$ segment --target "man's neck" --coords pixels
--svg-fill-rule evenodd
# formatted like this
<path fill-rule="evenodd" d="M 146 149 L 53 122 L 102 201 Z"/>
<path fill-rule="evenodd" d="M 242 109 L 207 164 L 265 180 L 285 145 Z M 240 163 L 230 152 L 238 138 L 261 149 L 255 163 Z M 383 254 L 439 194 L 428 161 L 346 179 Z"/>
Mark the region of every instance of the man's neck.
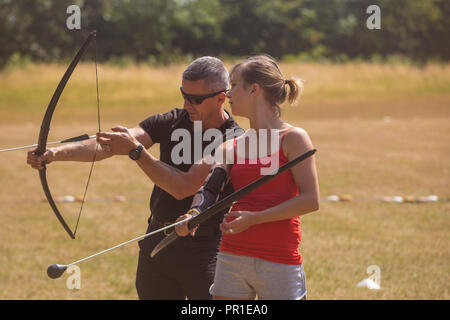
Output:
<path fill-rule="evenodd" d="M 222 126 L 229 118 L 230 117 L 226 111 L 222 108 L 221 108 L 217 114 L 213 117 L 210 118 L 209 121 L 205 121 L 202 123 L 203 129 L 204 131 L 213 128 L 218 128 Z"/>

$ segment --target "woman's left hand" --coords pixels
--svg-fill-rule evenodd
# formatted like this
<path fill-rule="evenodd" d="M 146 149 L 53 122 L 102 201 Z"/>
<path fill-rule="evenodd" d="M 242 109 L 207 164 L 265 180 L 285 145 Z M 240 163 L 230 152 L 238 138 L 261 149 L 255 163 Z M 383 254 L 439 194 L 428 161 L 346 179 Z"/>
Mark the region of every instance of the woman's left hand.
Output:
<path fill-rule="evenodd" d="M 240 233 L 241 232 L 258 223 L 258 219 L 257 219 L 259 212 L 239 211 L 228 212 L 224 217 L 223 221 L 220 225 L 220 228 L 223 233 L 232 234 Z M 234 220 L 227 222 L 230 218 L 234 218 Z"/>

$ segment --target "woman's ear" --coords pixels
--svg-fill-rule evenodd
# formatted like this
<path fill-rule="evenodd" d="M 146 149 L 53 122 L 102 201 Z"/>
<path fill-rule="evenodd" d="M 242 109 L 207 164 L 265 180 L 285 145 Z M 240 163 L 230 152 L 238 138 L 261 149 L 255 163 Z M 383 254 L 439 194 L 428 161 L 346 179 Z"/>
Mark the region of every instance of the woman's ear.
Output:
<path fill-rule="evenodd" d="M 258 92 L 259 86 L 259 85 L 255 83 L 251 85 L 251 88 L 250 93 L 254 93 Z"/>

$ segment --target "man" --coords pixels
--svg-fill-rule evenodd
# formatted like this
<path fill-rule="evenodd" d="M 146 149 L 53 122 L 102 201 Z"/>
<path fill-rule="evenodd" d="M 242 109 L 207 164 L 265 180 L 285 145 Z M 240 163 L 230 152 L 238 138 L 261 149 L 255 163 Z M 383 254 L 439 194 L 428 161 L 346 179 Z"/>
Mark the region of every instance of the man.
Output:
<path fill-rule="evenodd" d="M 130 129 L 119 126 L 112 128 L 113 133 L 100 133 L 97 139 L 102 145 L 97 151 L 96 160 L 102 160 L 115 155 L 129 155 L 142 169 L 155 184 L 150 201 L 151 215 L 147 232 L 155 230 L 174 222 L 178 217 L 186 213 L 190 208 L 194 194 L 202 185 L 192 185 L 188 189 L 181 173 L 187 172 L 192 167 L 189 174 L 206 176 L 205 166 L 196 166 L 191 164 L 202 159 L 203 154 L 196 153 L 194 140 L 190 145 L 191 161 L 185 162 L 174 161 L 173 150 L 180 141 L 172 141 L 172 133 L 178 129 L 185 129 L 194 138 L 194 121 L 201 121 L 202 130 L 217 129 L 223 134 L 222 139 L 229 139 L 235 136 L 229 132 L 241 133 L 242 131 L 223 107 L 228 86 L 228 73 L 222 61 L 213 57 L 201 57 L 192 62 L 183 73 L 181 92 L 184 98 L 184 109 L 176 108 L 164 114 L 158 114 L 150 117 L 141 122 L 138 127 Z M 140 251 L 136 279 L 136 288 L 140 299 L 210 299 L 209 288 L 213 282 L 217 249 L 219 244 L 220 236 L 219 225 L 223 217 L 219 214 L 213 221 L 209 221 L 198 228 L 194 237 L 183 237 L 154 258 L 150 258 L 151 250 L 169 233 L 161 233 L 144 239 L 139 242 Z M 53 161 L 91 161 L 96 148 L 96 141 L 92 139 L 85 142 L 48 149 L 42 156 L 36 156 L 33 151 L 28 153 L 28 162 L 33 168 L 40 169 L 44 160 L 47 164 Z M 156 143 L 160 143 L 160 161 L 154 157 L 146 150 Z M 232 186 L 228 183 L 223 190 L 222 198 L 232 192 Z M 201 140 L 202 151 L 212 142 Z"/>

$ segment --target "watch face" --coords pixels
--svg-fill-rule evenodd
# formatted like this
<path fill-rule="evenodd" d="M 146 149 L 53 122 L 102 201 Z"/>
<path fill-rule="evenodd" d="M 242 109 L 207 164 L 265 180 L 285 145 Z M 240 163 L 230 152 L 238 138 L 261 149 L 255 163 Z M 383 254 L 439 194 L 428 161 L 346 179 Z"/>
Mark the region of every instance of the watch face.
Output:
<path fill-rule="evenodd" d="M 136 149 L 134 149 L 130 151 L 129 156 L 132 160 L 138 160 L 140 156 L 141 152 L 143 148 L 143 146 L 141 145 Z"/>
<path fill-rule="evenodd" d="M 137 160 L 140 154 L 141 153 L 136 150 L 132 150 L 130 153 L 130 158 L 134 160 Z"/>

